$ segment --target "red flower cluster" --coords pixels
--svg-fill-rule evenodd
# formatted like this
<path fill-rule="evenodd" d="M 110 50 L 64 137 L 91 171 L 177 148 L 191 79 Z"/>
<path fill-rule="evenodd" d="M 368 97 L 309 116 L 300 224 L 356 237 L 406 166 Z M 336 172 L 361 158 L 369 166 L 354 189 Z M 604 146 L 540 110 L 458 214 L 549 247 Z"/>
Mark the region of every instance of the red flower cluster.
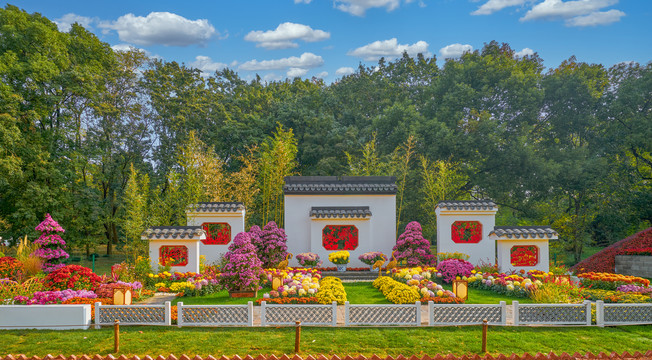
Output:
<path fill-rule="evenodd" d="M 622 250 L 636 248 L 643 248 L 652 247 L 652 227 L 651 227 L 615 243 L 599 252 L 573 266 L 571 269 L 578 273 L 591 272 L 602 272 L 615 273 L 615 257 Z"/>
<path fill-rule="evenodd" d="M 19 277 L 22 272 L 23 268 L 22 263 L 18 260 L 12 257 L 6 256 L 8 257 L 0 257 L 0 279 L 7 278 L 11 280 L 15 280 Z"/>
<path fill-rule="evenodd" d="M 453 224 L 451 229 L 452 233 L 452 239 L 454 243 L 479 243 L 482 239 L 482 224 L 477 221 L 455 221 Z"/>
<path fill-rule="evenodd" d="M 358 229 L 353 225 L 326 225 L 322 232 L 322 244 L 326 250 L 355 250 L 358 246 Z"/>
<path fill-rule="evenodd" d="M 652 256 L 652 247 L 648 247 L 646 248 L 632 248 L 621 250 L 619 251 L 618 255 L 626 255 L 647 256 Z"/>
<path fill-rule="evenodd" d="M 224 245 L 228 244 L 231 240 L 231 226 L 227 223 L 204 223 L 202 226 L 206 234 L 206 240 L 201 240 L 203 244 L 208 245 Z"/>
<path fill-rule="evenodd" d="M 521 246 L 513 246 L 510 251 L 510 259 L 511 265 L 516 266 L 534 266 L 538 264 L 539 260 L 539 250 L 537 246 L 531 245 L 525 245 Z"/>
<path fill-rule="evenodd" d="M 159 258 L 164 260 L 165 265 L 174 266 L 186 266 L 188 263 L 188 250 L 186 246 L 179 245 L 175 246 L 167 245 L 159 247 Z"/>
<path fill-rule="evenodd" d="M 44 282 L 45 287 L 50 290 L 57 291 L 68 289 L 79 290 L 94 290 L 101 284 L 102 279 L 89 268 L 84 267 L 77 265 L 67 265 L 50 273 L 45 277 Z"/>

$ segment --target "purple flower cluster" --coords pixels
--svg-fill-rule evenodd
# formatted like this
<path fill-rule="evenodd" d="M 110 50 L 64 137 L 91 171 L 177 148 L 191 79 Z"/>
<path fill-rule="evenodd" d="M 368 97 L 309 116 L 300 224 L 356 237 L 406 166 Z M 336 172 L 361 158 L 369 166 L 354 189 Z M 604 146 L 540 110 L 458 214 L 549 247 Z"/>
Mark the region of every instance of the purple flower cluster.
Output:
<path fill-rule="evenodd" d="M 377 261 L 382 259 L 387 260 L 387 257 L 381 252 L 368 252 L 361 255 L 360 255 L 358 259 L 362 261 L 364 263 L 371 266 L 372 265 Z"/>
<path fill-rule="evenodd" d="M 418 222 L 414 221 L 407 224 L 405 232 L 400 235 L 393 249 L 395 258 L 398 260 L 405 260 L 408 267 L 422 265 L 428 265 L 432 264 L 435 258 L 430 252 L 430 242 L 423 237 L 421 225 Z"/>
<path fill-rule="evenodd" d="M 442 275 L 443 280 L 447 283 L 451 283 L 458 276 L 465 276 L 467 277 L 471 275 L 471 271 L 475 268 L 470 262 L 464 260 L 458 259 L 448 259 L 443 261 L 442 261 L 437 265 L 437 269 Z"/>
<path fill-rule="evenodd" d="M 97 296 L 94 292 L 86 290 L 75 290 L 67 289 L 62 291 L 46 291 L 42 292 L 38 291 L 33 293 L 32 298 L 25 296 L 18 296 L 14 297 L 14 301 L 19 304 L 32 305 L 58 304 L 73 298 L 97 298 Z"/>
<path fill-rule="evenodd" d="M 242 232 L 237 235 L 229 246 L 229 250 L 224 257 L 227 262 L 222 270 L 219 281 L 221 285 L 229 291 L 236 291 L 257 290 L 261 288 L 259 284 L 263 272 L 262 267 L 262 263 L 258 258 L 256 252 L 256 248 L 251 242 L 251 235 L 246 232 Z"/>
<path fill-rule="evenodd" d="M 304 267 L 310 267 L 321 266 L 322 263 L 318 254 L 310 252 L 306 252 L 308 253 L 300 253 L 296 255 L 296 258 L 299 264 Z"/>
<path fill-rule="evenodd" d="M 651 294 L 652 296 L 652 288 L 650 288 L 629 284 L 627 285 L 622 285 L 618 286 L 616 290 L 622 292 L 632 292 L 644 294 Z"/>
<path fill-rule="evenodd" d="M 66 245 L 65 241 L 55 232 L 66 232 L 49 214 L 46 214 L 45 220 L 38 225 L 35 229 L 42 232 L 41 236 L 33 243 L 40 245 L 40 248 L 34 251 L 31 255 L 44 259 L 42 269 L 46 272 L 51 272 L 59 269 L 64 266 L 62 263 L 65 259 L 69 258 L 69 254 L 64 249 Z"/>
<path fill-rule="evenodd" d="M 262 262 L 264 268 L 272 268 L 277 266 L 279 262 L 285 259 L 287 252 L 287 238 L 284 229 L 278 227 L 274 221 L 270 221 L 261 229 L 255 225 L 250 228 L 250 232 L 252 243 L 255 247 L 259 258 Z"/>

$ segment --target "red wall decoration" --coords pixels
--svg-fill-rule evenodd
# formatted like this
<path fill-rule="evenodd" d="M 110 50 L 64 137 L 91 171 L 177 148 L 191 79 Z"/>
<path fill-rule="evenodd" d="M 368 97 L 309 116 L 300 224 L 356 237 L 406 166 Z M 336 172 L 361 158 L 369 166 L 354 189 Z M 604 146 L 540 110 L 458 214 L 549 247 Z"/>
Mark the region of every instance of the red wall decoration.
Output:
<path fill-rule="evenodd" d="M 539 250 L 537 246 L 533 245 L 522 245 L 520 246 L 513 246 L 510 251 L 510 262 L 512 266 L 534 266 L 538 264 L 539 260 Z"/>
<path fill-rule="evenodd" d="M 355 250 L 358 246 L 358 230 L 356 226 L 352 225 L 328 225 L 323 228 L 322 235 L 322 245 L 327 250 Z"/>
<path fill-rule="evenodd" d="M 159 248 L 159 263 L 165 263 L 171 266 L 184 266 L 188 264 L 188 250 L 186 246 L 182 246 L 178 245 L 174 246 L 166 245 Z"/>
<path fill-rule="evenodd" d="M 477 221 L 455 221 L 452 225 L 451 232 L 452 230 L 452 238 L 453 242 L 458 243 L 479 243 L 482 239 L 482 224 Z"/>
<path fill-rule="evenodd" d="M 228 244 L 231 240 L 231 226 L 227 223 L 203 223 L 202 227 L 206 233 L 206 239 L 200 241 L 206 245 L 224 245 Z"/>

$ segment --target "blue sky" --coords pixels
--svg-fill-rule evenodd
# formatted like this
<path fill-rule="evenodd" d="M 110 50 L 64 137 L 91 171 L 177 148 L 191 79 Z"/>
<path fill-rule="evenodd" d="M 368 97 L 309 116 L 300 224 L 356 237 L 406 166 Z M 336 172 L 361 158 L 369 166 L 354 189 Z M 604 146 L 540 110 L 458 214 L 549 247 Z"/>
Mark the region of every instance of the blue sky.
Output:
<path fill-rule="evenodd" d="M 277 80 L 297 76 L 305 78 L 316 76 L 330 82 L 352 71 L 361 63 L 372 67 L 381 55 L 390 60 L 405 50 L 414 55 L 419 52 L 437 56 L 441 64 L 446 57 L 455 58 L 468 49 L 481 49 L 484 43 L 494 40 L 508 43 L 520 54 L 537 52 L 547 67 L 555 67 L 574 54 L 580 61 L 608 66 L 625 61 L 648 62 L 652 60 L 652 0 L 327 0 L 255 0 L 210 1 L 148 0 L 78 1 L 24 0 L 11 3 L 29 12 L 39 12 L 53 21 L 64 31 L 74 22 L 79 22 L 116 49 L 133 46 L 144 50 L 150 55 L 196 67 L 208 73 L 226 66 L 235 70 L 245 79 L 251 79 L 257 73 L 266 80 Z"/>

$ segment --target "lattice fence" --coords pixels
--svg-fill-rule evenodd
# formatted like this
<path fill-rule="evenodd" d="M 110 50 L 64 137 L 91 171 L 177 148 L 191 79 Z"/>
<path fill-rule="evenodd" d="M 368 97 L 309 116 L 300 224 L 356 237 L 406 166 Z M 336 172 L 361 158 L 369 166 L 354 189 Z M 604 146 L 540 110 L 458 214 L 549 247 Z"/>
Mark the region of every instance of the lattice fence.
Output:
<path fill-rule="evenodd" d="M 494 305 L 480 304 L 476 305 L 458 304 L 434 304 L 431 300 L 428 304 L 429 309 L 428 312 L 429 320 L 428 322 L 430 326 L 437 325 L 459 325 L 482 324 L 484 319 L 488 320 L 488 324 L 495 325 L 506 325 L 506 303 L 502 300 L 499 305 Z"/>
<path fill-rule="evenodd" d="M 302 305 L 280 304 L 268 304 L 262 301 L 261 306 L 261 326 L 272 325 L 294 325 L 296 321 L 301 321 L 301 325 L 324 325 L 337 326 L 337 303 L 334 302 L 330 305 Z"/>
<path fill-rule="evenodd" d="M 247 305 L 184 305 L 181 301 L 177 305 L 177 321 L 179 327 L 186 326 L 213 326 L 217 325 L 222 326 L 236 325 L 245 326 L 253 326 L 253 302 L 249 301 Z"/>
<path fill-rule="evenodd" d="M 638 324 L 652 324 L 652 304 L 646 303 L 605 304 L 602 300 L 596 301 L 596 322 L 598 326 L 609 325 Z"/>
<path fill-rule="evenodd" d="M 115 320 L 119 320 L 121 325 L 171 325 L 171 310 L 170 301 L 160 305 L 103 305 L 100 303 L 95 303 L 95 320 L 96 328 L 103 324 L 114 324 Z"/>
<path fill-rule="evenodd" d="M 406 325 L 421 326 L 421 302 L 416 302 L 415 304 L 395 305 L 352 305 L 345 301 L 345 326 L 356 325 Z"/>
<path fill-rule="evenodd" d="M 519 304 L 517 300 L 513 302 L 514 312 L 514 325 L 529 324 L 542 324 L 565 325 L 591 325 L 591 303 L 587 302 L 580 304 Z"/>

